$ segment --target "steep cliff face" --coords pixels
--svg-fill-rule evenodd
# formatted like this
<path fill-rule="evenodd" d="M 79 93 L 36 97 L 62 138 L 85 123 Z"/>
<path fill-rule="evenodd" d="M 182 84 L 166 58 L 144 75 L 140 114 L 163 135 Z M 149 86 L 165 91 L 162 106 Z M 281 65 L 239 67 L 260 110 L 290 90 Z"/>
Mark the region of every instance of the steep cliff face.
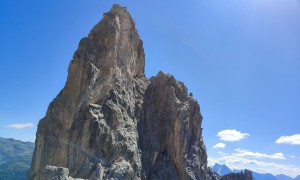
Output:
<path fill-rule="evenodd" d="M 202 141 L 200 123 L 201 125 L 202 118 L 199 106 L 193 97 L 187 95 L 187 89 L 183 83 L 177 81 L 171 76 L 161 72 L 155 77 L 151 78 L 151 82 L 147 88 L 144 97 L 144 101 L 141 114 L 142 121 L 139 122 L 140 147 L 143 153 L 142 154 L 143 175 L 147 175 L 152 179 L 204 179 L 206 174 L 206 161 L 207 157 L 204 145 Z"/>
<path fill-rule="evenodd" d="M 201 125 L 202 119 L 199 106 L 193 98 L 187 94 L 187 88 L 171 76 L 161 72 L 155 77 L 147 79 L 144 74 L 145 57 L 142 43 L 135 27 L 134 22 L 126 9 L 115 4 L 110 11 L 104 15 L 103 19 L 93 28 L 88 36 L 80 41 L 78 49 L 75 53 L 69 67 L 66 85 L 49 106 L 46 115 L 39 123 L 36 138 L 36 144 L 31 169 L 28 175 L 29 179 L 43 179 L 45 175 L 50 176 L 54 173 L 59 172 L 75 178 L 94 179 L 193 179 L 205 179 L 207 157 L 201 134 Z"/>

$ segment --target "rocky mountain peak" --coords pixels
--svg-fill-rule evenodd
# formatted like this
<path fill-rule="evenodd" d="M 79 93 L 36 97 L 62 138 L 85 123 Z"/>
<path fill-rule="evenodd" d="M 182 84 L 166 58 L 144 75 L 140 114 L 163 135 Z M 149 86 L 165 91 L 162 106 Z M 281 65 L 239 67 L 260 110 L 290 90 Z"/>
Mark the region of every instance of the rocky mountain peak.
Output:
<path fill-rule="evenodd" d="M 144 76 L 145 57 L 144 53 L 143 44 L 136 29 L 135 24 L 132 18 L 125 7 L 122 7 L 118 5 L 114 5 L 109 12 L 105 13 L 102 20 L 93 28 L 87 37 L 82 39 L 80 43 L 79 47 L 74 56 L 74 60 L 78 60 L 89 61 L 93 63 L 97 68 L 106 71 L 113 69 L 121 70 L 121 73 L 127 76 L 136 77 Z"/>
<path fill-rule="evenodd" d="M 144 74 L 145 57 L 142 42 L 135 27 L 134 23 L 127 9 L 115 4 L 110 11 L 104 14 L 103 18 L 91 31 L 89 35 L 81 40 L 69 66 L 67 82 L 65 86 L 49 106 L 45 117 L 39 122 L 33 159 L 28 179 L 46 179 L 59 177 L 63 175 L 68 179 L 74 178 L 95 179 L 206 179 L 207 157 L 202 137 L 200 107 L 193 97 L 188 95 L 186 86 L 167 73 L 159 72 L 157 76 L 147 79 Z"/>

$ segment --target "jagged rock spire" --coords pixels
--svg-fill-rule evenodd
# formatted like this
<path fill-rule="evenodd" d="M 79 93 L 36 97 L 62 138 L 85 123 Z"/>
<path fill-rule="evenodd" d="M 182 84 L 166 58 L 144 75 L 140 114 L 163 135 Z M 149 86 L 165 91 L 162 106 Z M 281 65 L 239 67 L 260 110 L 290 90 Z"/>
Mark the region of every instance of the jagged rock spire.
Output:
<path fill-rule="evenodd" d="M 136 29 L 135 24 L 132 18 L 125 7 L 120 6 L 115 4 L 108 13 L 105 13 L 103 18 L 91 31 L 87 38 L 82 39 L 80 43 L 79 47 L 74 56 L 74 60 L 81 60 L 90 61 L 98 68 L 105 71 L 111 68 L 120 68 L 122 73 L 133 77 L 140 76 L 144 76 L 145 57 L 144 53 L 143 44 Z"/>
<path fill-rule="evenodd" d="M 114 5 L 110 11 L 104 14 L 103 18 L 91 31 L 89 35 L 81 40 L 69 66 L 66 85 L 58 95 L 50 104 L 45 117 L 39 122 L 34 153 L 31 167 L 28 178 L 37 180 L 63 174 L 66 178 L 71 179 L 71 177 L 88 179 L 205 179 L 206 175 L 207 158 L 201 130 L 202 117 L 200 113 L 200 108 L 194 98 L 188 95 L 186 87 L 172 76 L 162 72 L 149 80 L 144 75 L 145 56 L 142 42 L 135 27 L 134 22 L 126 9 L 118 5 Z"/>

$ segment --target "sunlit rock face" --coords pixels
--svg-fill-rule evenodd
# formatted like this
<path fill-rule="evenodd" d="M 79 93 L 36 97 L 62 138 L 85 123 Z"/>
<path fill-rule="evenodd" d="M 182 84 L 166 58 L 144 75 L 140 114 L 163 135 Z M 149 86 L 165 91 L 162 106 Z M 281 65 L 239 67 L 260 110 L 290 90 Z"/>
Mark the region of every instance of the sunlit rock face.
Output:
<path fill-rule="evenodd" d="M 87 37 L 81 40 L 69 66 L 67 82 L 62 90 L 49 106 L 46 115 L 39 123 L 36 138 L 36 144 L 31 169 L 28 176 L 29 179 L 40 179 L 60 173 L 69 178 L 97 179 L 206 179 L 207 157 L 202 137 L 201 127 L 202 119 L 199 106 L 193 97 L 188 95 L 188 91 L 184 84 L 178 81 L 171 75 L 161 72 L 155 77 L 147 79 L 144 74 L 145 58 L 143 44 L 136 29 L 135 24 L 126 8 L 114 5 L 109 12 L 105 13 L 103 18 L 91 31 Z"/>

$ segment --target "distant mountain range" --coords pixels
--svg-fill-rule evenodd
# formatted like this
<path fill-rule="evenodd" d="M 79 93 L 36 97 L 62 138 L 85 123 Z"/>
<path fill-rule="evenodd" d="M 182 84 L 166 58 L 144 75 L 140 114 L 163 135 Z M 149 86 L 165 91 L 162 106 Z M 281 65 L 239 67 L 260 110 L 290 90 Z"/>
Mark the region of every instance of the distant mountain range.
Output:
<path fill-rule="evenodd" d="M 0 136 L 0 180 L 19 180 L 26 179 L 28 170 L 29 170 L 32 158 L 32 156 L 34 148 L 34 143 L 30 142 L 23 142 L 18 140 L 2 138 Z"/>
<path fill-rule="evenodd" d="M 300 175 L 295 178 L 292 178 L 288 176 L 282 174 L 278 175 L 275 176 L 269 173 L 265 174 L 262 174 L 252 171 L 252 173 L 254 180 L 300 180 Z M 243 171 L 244 170 L 232 170 L 225 165 L 224 164 L 222 165 L 216 163 L 213 167 L 212 166 L 213 171 L 222 176 L 226 174 L 230 174 L 228 173 L 233 172 L 235 173 Z"/>
<path fill-rule="evenodd" d="M 232 169 L 229 169 L 226 165 L 222 164 L 224 165 L 216 164 L 215 164 L 212 168 L 214 172 L 215 172 L 221 176 L 228 174 L 233 171 L 230 170 Z"/>
<path fill-rule="evenodd" d="M 23 142 L 18 140 L 2 138 L 0 136 L 0 180 L 19 180 L 26 179 L 28 170 L 29 170 L 32 158 L 34 147 L 34 143 L 30 142 Z M 271 174 L 262 174 L 252 171 L 252 174 L 255 180 L 300 180 L 300 175 L 295 178 L 292 178 L 283 174 L 275 176 Z M 214 172 L 222 176 L 223 176 L 232 172 L 236 173 L 242 170 L 232 170 L 225 165 L 216 164 L 211 168 Z"/>

